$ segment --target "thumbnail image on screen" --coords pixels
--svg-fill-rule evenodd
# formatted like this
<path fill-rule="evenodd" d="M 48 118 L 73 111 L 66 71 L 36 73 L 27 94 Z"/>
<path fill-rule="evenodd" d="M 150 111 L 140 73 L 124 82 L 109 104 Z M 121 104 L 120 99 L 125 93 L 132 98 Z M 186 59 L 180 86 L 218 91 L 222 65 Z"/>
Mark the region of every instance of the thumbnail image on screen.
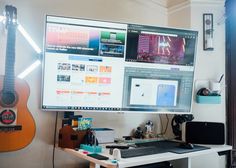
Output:
<path fill-rule="evenodd" d="M 78 25 L 68 25 L 53 23 L 47 23 L 46 45 L 46 51 L 49 52 L 66 53 L 75 54 L 92 55 L 97 56 L 97 55 L 114 57 L 124 57 L 125 36 L 125 32 L 117 32 L 113 30 L 105 31 L 98 27 L 86 27 Z"/>
<path fill-rule="evenodd" d="M 159 86 L 158 84 L 157 94 L 156 105 L 159 106 L 176 106 L 176 91 L 177 89 L 176 85 L 172 84 L 174 85 L 168 84 L 160 84 Z"/>
<path fill-rule="evenodd" d="M 103 56 L 107 56 L 122 57 L 124 56 L 124 52 L 125 38 L 125 33 L 118 33 L 114 32 L 102 31 L 101 34 L 101 38 L 100 55 Z"/>
<path fill-rule="evenodd" d="M 177 64 L 183 60 L 184 59 L 185 45 L 185 40 L 184 38 L 168 36 L 160 35 L 140 34 L 139 37 L 138 46 L 137 61 L 144 62 L 153 62 L 162 63 L 173 64 Z"/>
<path fill-rule="evenodd" d="M 93 28 L 86 29 L 80 26 L 76 25 L 68 25 L 52 23 L 48 23 L 47 26 L 46 42 L 47 46 L 46 47 L 47 52 L 67 53 L 76 54 L 97 55 L 98 55 L 99 45 L 99 31 Z"/>

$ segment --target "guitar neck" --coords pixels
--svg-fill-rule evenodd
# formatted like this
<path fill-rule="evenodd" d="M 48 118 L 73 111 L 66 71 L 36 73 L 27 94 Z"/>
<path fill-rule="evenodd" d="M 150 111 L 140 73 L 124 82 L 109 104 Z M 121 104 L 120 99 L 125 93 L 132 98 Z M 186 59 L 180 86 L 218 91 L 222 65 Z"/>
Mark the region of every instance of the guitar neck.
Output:
<path fill-rule="evenodd" d="M 5 73 L 3 86 L 3 90 L 6 91 L 14 91 L 14 82 L 15 72 L 14 68 L 15 62 L 15 48 L 16 30 L 16 26 L 12 24 L 10 24 L 9 26 L 8 24 L 7 41 L 6 55 L 5 68 Z"/>

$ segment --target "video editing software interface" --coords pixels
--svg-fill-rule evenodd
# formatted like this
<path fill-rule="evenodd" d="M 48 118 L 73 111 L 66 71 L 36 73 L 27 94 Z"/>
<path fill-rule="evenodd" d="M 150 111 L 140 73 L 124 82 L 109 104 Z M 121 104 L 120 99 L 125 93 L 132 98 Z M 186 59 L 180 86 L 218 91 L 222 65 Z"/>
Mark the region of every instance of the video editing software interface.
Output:
<path fill-rule="evenodd" d="M 72 18 L 53 16 L 46 16 L 46 23 L 44 53 L 42 108 L 46 110 L 71 110 L 94 111 L 107 111 L 111 112 L 124 111 L 171 112 L 190 112 L 191 108 L 194 70 L 194 62 L 197 33 L 196 31 L 167 28 L 143 25 L 118 23 L 83 19 Z"/>

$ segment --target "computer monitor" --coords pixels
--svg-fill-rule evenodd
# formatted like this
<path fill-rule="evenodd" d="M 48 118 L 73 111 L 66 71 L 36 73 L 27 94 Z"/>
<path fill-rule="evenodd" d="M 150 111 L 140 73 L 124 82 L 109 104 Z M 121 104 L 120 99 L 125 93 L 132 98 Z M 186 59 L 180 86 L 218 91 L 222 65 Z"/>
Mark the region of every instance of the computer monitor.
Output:
<path fill-rule="evenodd" d="M 121 23 L 55 16 L 48 16 L 46 18 L 46 28 L 45 33 L 42 100 L 42 110 L 49 110 L 73 111 L 102 112 L 140 112 L 163 113 L 190 113 L 192 101 L 194 72 L 194 62 L 196 53 L 197 31 L 134 24 Z"/>

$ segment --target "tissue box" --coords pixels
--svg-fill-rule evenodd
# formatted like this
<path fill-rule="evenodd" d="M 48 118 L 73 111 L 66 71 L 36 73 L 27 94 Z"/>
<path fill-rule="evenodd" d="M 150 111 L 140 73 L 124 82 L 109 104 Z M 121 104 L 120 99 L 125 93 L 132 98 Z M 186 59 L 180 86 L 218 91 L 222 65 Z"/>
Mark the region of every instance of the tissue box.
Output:
<path fill-rule="evenodd" d="M 109 128 L 93 128 L 93 131 L 94 129 L 96 135 L 95 135 L 98 141 L 98 143 L 107 143 L 114 142 L 114 130 Z"/>

